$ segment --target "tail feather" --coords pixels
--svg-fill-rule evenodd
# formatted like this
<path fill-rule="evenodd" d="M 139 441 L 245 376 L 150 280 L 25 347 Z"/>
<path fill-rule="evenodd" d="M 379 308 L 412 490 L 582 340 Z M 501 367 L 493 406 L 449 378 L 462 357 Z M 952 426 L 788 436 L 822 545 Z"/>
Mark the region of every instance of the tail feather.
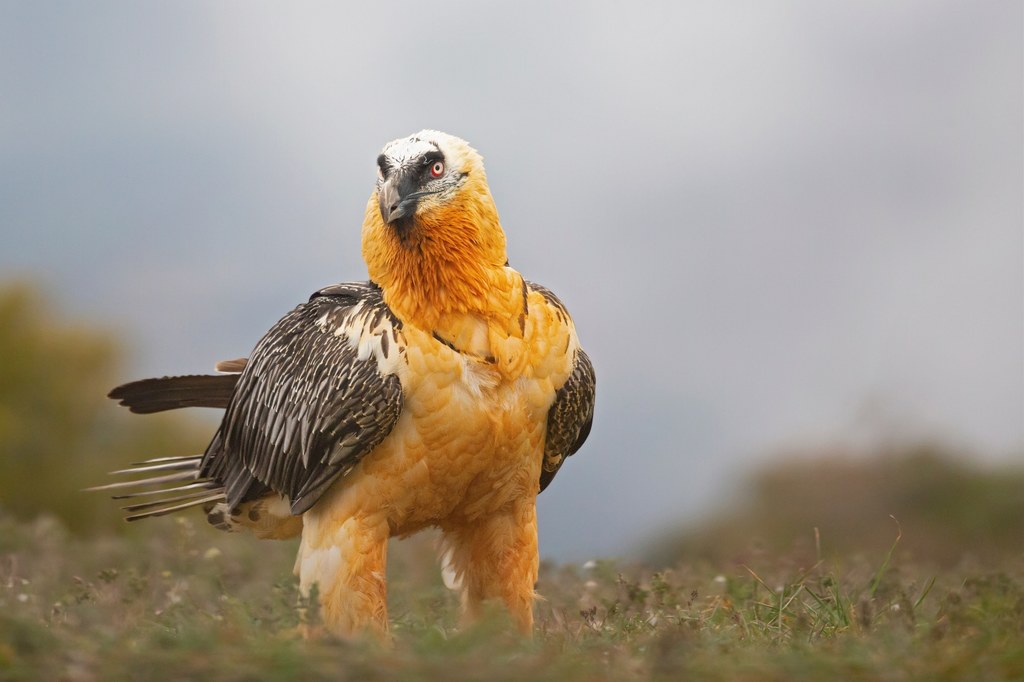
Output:
<path fill-rule="evenodd" d="M 195 462 L 186 459 L 176 461 L 166 461 L 152 464 L 144 462 L 137 463 L 133 463 L 130 468 L 112 471 L 108 473 L 111 475 L 134 474 L 154 472 L 159 471 L 182 470 L 191 470 L 196 468 Z"/>
<path fill-rule="evenodd" d="M 247 358 L 243 357 L 236 359 L 217 362 L 215 367 L 216 371 L 226 373 L 239 373 L 243 371 L 247 363 Z"/>
<path fill-rule="evenodd" d="M 128 512 L 136 512 L 144 510 L 158 508 L 171 503 L 176 503 L 210 495 L 210 491 L 217 486 L 214 486 L 194 491 L 186 494 L 173 496 L 154 501 L 130 504 L 120 508 Z"/>
<path fill-rule="evenodd" d="M 185 456 L 175 456 L 154 458 L 139 462 L 133 462 L 129 465 L 133 467 L 146 466 L 162 462 L 172 462 L 194 460 L 202 455 L 189 455 Z"/>
<path fill-rule="evenodd" d="M 221 375 L 192 375 L 146 379 L 123 384 L 111 390 L 108 396 L 135 413 L 145 414 L 189 407 L 227 408 L 240 374 L 223 374 Z"/>
<path fill-rule="evenodd" d="M 135 486 L 145 486 L 184 481 L 212 480 L 210 479 L 198 479 L 198 470 L 194 471 L 188 471 L 142 479 L 127 481 L 121 481 L 113 483 L 86 488 L 86 492 L 91 492 L 129 488 Z"/>
<path fill-rule="evenodd" d="M 203 505 L 212 508 L 216 503 L 224 501 L 224 487 L 214 479 L 199 476 L 203 455 L 164 457 L 132 463 L 129 468 L 109 472 L 116 476 L 125 475 L 158 474 L 154 476 L 121 481 L 87 488 L 88 491 L 119 491 L 111 498 L 121 500 L 142 497 L 161 497 L 152 501 L 133 503 L 122 508 L 131 514 L 125 518 L 130 521 L 151 516 L 158 516 L 194 506 Z M 217 363 L 216 369 L 227 374 L 213 375 L 192 375 L 146 379 L 121 385 L 111 390 L 108 396 L 136 413 L 151 413 L 188 407 L 227 408 L 240 375 L 247 362 L 246 357 Z"/>
<path fill-rule="evenodd" d="M 125 520 L 129 522 L 145 518 L 156 517 L 161 516 L 192 507 L 220 502 L 226 500 L 222 490 L 216 493 L 171 506 L 136 514 L 132 514 L 125 517 Z"/>
<path fill-rule="evenodd" d="M 125 520 L 132 521 L 153 516 L 160 516 L 195 506 L 210 505 L 225 501 L 224 487 L 216 481 L 199 475 L 203 455 L 195 455 L 184 457 L 168 457 L 135 463 L 131 468 L 113 471 L 111 475 L 131 475 L 170 471 L 153 476 L 138 478 L 91 487 L 87 491 L 124 491 L 112 496 L 114 500 L 150 496 L 162 496 L 158 499 L 126 505 L 122 509 L 128 513 Z"/>
<path fill-rule="evenodd" d="M 214 489 L 220 487 L 216 482 L 204 479 L 197 482 L 184 485 L 165 488 L 159 488 L 155 490 L 147 490 L 131 492 L 112 496 L 111 499 L 120 500 L 163 494 L 172 493 L 188 490 L 194 490 L 198 488 L 207 489 Z"/>

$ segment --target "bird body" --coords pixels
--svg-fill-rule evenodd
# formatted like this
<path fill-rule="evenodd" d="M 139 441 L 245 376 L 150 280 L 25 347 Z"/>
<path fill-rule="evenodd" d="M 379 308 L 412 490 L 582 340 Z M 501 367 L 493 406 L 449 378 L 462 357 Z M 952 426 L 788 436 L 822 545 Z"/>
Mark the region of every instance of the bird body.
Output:
<path fill-rule="evenodd" d="M 528 282 L 506 263 L 505 240 L 479 155 L 462 140 L 431 130 L 390 143 L 378 159 L 378 183 L 366 210 L 362 237 L 370 281 L 327 286 L 283 318 L 262 339 L 248 360 L 222 365 L 233 372 L 223 377 L 178 377 L 127 384 L 111 394 L 138 412 L 190 405 L 224 406 L 225 417 L 204 456 L 153 464 L 143 470 L 172 465 L 178 472 L 140 482 L 185 482 L 186 495 L 127 507 L 138 518 L 202 504 L 214 526 L 269 538 L 302 537 L 295 567 L 304 594 L 317 584 L 325 624 L 336 634 L 387 630 L 385 568 L 388 539 L 432 527 L 440 528 L 447 581 L 461 592 L 464 615 L 471 620 L 487 598 L 503 600 L 521 630 L 530 631 L 538 566 L 536 496 L 587 437 L 593 413 L 594 373 L 566 309 L 548 289 Z"/>
<path fill-rule="evenodd" d="M 555 394 L 554 386 L 563 384 L 571 368 L 564 350 L 569 346 L 570 328 L 561 324 L 562 347 L 548 350 L 537 364 L 528 363 L 529 353 L 505 354 L 500 348 L 477 347 L 469 354 L 436 339 L 432 333 L 404 324 L 398 352 L 408 360 L 397 365 L 404 398 L 403 411 L 390 435 L 347 476 L 345 485 L 332 487 L 304 517 L 305 526 L 296 568 L 304 589 L 318 582 L 326 613 L 359 620 L 383 618 L 384 582 L 366 584 L 365 575 L 383 576 L 386 538 L 407 535 L 432 525 L 442 529 L 449 563 L 461 580 L 472 575 L 475 601 L 498 596 L 517 605 L 514 614 L 524 629 L 530 627 L 533 590 L 537 575 L 537 537 L 535 503 L 542 466 L 546 418 Z M 557 322 L 544 296 L 533 294 L 530 320 L 520 339 L 526 348 Z M 342 555 L 352 574 L 338 574 L 337 562 Z M 374 599 L 362 603 L 363 591 L 372 591 Z M 359 613 L 361 603 L 371 606 L 370 613 Z M 525 370 L 540 367 L 538 375 Z"/>

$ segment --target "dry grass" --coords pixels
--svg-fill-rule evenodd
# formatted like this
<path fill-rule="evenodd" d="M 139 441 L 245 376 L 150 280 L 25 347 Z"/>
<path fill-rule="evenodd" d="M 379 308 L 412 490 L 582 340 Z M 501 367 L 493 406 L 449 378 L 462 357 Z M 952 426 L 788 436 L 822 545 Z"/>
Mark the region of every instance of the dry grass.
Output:
<path fill-rule="evenodd" d="M 295 547 L 288 543 L 261 543 L 218 533 L 191 519 L 161 519 L 129 537 L 75 538 L 50 519 L 25 524 L 0 516 L 0 679 L 132 680 L 193 679 L 254 680 L 295 679 L 369 680 L 434 679 L 626 680 L 641 679 L 768 680 L 818 679 L 877 680 L 1024 679 L 1024 567 L 1018 554 L 997 565 L 944 568 L 902 564 L 898 545 L 888 558 L 884 547 L 873 555 L 831 558 L 804 565 L 799 557 L 782 553 L 749 566 L 724 569 L 705 563 L 658 571 L 606 562 L 589 563 L 583 567 L 544 565 L 539 590 L 537 636 L 531 641 L 515 636 L 499 613 L 465 633 L 455 630 L 456 599 L 441 585 L 428 539 L 394 545 L 390 582 L 394 645 L 386 649 L 370 641 L 305 640 L 297 636 L 297 594 L 290 568 Z"/>

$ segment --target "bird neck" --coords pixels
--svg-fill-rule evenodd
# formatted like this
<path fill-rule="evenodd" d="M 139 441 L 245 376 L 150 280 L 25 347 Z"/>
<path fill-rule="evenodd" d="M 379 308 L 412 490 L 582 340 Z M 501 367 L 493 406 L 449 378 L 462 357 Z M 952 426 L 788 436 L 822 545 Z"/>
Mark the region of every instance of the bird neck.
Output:
<path fill-rule="evenodd" d="M 457 200 L 418 217 L 404 234 L 382 221 L 375 194 L 368 203 L 363 228 L 363 254 L 371 279 L 381 287 L 385 301 L 399 319 L 450 340 L 476 334 L 469 329 L 484 323 L 489 329 L 496 324 L 514 331 L 525 312 L 522 276 L 507 266 L 505 237 L 492 202 Z"/>

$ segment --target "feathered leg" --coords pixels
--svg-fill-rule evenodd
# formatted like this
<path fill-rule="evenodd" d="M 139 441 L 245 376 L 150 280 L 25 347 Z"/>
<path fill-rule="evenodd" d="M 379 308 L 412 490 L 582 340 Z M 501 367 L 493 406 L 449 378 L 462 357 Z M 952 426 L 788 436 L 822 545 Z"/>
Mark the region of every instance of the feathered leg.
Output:
<path fill-rule="evenodd" d="M 484 600 L 499 599 L 503 601 L 519 629 L 527 634 L 532 633 L 533 617 L 534 587 L 537 581 L 539 564 L 535 501 L 531 500 L 520 504 L 510 512 L 493 516 L 468 525 L 445 527 L 444 534 L 446 579 L 453 578 L 455 586 L 460 589 L 464 624 L 473 622 L 479 618 Z"/>
<path fill-rule="evenodd" d="M 317 584 L 321 618 L 327 630 L 338 636 L 347 637 L 368 630 L 383 637 L 388 633 L 385 577 L 388 534 L 387 522 L 359 515 L 340 519 L 329 514 L 310 511 L 305 516 L 300 547 L 294 572 L 300 577 L 300 591 L 307 598 L 313 586 Z"/>

